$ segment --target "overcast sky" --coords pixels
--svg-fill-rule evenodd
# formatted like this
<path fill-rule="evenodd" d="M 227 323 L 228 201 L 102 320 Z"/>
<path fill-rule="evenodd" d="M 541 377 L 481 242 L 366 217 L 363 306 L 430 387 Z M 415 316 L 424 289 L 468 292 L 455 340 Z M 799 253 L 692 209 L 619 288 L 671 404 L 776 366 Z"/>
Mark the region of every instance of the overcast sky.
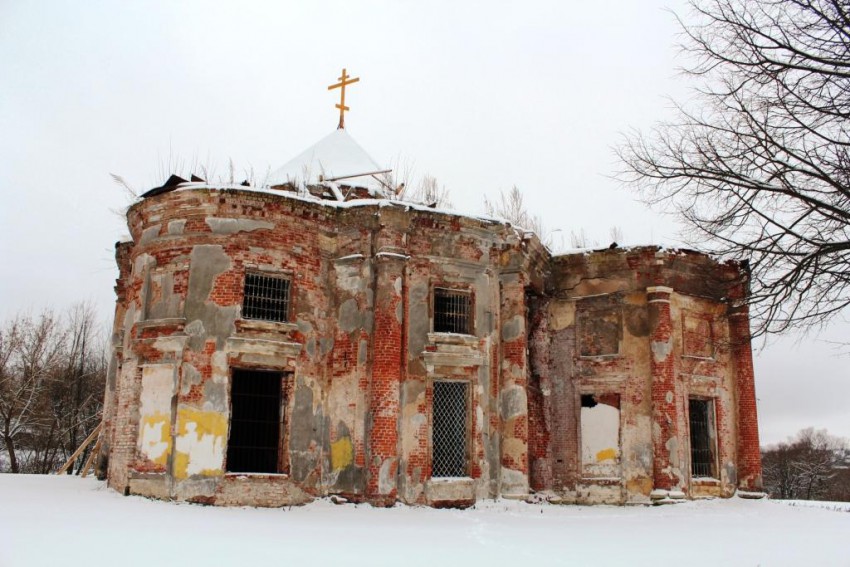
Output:
<path fill-rule="evenodd" d="M 675 220 L 650 211 L 610 177 L 618 168 L 612 149 L 627 130 L 647 128 L 670 113 L 668 97 L 687 98 L 689 85 L 677 74 L 676 23 L 668 8 L 685 15 L 684 3 L 671 0 L 615 0 L 588 2 L 289 2 L 33 2 L 0 0 L 0 260 L 0 320 L 23 310 L 62 309 L 79 300 L 92 301 L 105 321 L 111 319 L 115 268 L 112 246 L 127 232 L 121 212 L 131 201 L 109 174 L 119 174 L 140 191 L 162 184 L 169 162 L 199 163 L 226 177 L 231 159 L 241 180 L 250 171 L 260 178 L 336 128 L 336 94 L 326 91 L 344 68 L 362 80 L 347 91 L 347 131 L 382 165 L 412 169 L 415 175 L 431 174 L 449 189 L 456 209 L 482 213 L 484 199 L 516 185 L 558 240 L 583 231 L 592 244 L 609 245 L 612 226 L 622 230 L 621 244 L 679 245 Z M 828 341 L 847 341 L 850 325 L 842 322 L 819 336 L 776 338 L 755 354 L 762 442 L 774 443 L 810 425 L 850 438 L 850 375 L 847 360 Z"/>

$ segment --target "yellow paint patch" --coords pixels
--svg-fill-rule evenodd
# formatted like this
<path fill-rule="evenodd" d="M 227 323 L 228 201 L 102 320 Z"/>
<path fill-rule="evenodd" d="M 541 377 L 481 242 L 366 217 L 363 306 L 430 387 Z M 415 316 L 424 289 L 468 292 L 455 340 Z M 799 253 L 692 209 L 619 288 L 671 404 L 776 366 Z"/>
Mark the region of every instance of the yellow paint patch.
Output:
<path fill-rule="evenodd" d="M 174 462 L 174 474 L 175 478 L 182 479 L 186 478 L 188 476 L 187 473 L 189 461 L 189 455 L 178 451 L 175 453 Z"/>
<path fill-rule="evenodd" d="M 227 420 L 224 414 L 217 412 L 208 412 L 184 407 L 179 410 L 177 422 L 178 426 L 178 435 L 186 435 L 190 430 L 197 435 L 210 434 L 216 436 L 222 436 L 226 434 L 227 430 Z M 195 427 L 189 427 L 189 423 L 194 423 Z"/>
<path fill-rule="evenodd" d="M 616 460 L 617 456 L 617 451 L 613 448 L 608 448 L 601 451 L 597 452 L 596 456 L 597 462 L 601 462 L 607 460 Z"/>
<path fill-rule="evenodd" d="M 151 415 L 147 415 L 142 418 L 139 436 L 139 445 L 141 453 L 152 462 L 164 466 L 171 452 L 172 444 L 172 440 L 170 430 L 170 416 L 159 413 L 155 413 Z"/>
<path fill-rule="evenodd" d="M 178 410 L 177 421 L 177 438 L 175 442 L 174 476 L 178 479 L 183 479 L 193 475 L 210 476 L 217 476 L 222 474 L 223 454 L 228 425 L 226 416 L 222 413 L 204 411 L 185 407 Z"/>
<path fill-rule="evenodd" d="M 348 466 L 353 462 L 353 446 L 349 437 L 344 437 L 331 444 L 331 460 L 332 470 L 337 471 L 343 469 Z"/>

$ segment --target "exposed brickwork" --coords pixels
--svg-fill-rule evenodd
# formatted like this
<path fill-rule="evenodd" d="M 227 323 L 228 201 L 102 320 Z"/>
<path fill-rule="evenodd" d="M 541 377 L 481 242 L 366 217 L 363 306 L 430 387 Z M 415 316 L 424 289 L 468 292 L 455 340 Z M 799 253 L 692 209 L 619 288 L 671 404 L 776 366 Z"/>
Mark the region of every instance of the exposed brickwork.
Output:
<path fill-rule="evenodd" d="M 397 497 L 397 485 L 400 384 L 403 378 L 402 358 L 404 302 L 404 256 L 386 254 L 378 258 L 376 291 L 373 358 L 370 389 L 369 416 L 370 423 L 368 453 L 369 457 L 367 495 L 372 501 L 392 503 Z"/>
<path fill-rule="evenodd" d="M 681 395 L 678 390 L 675 369 L 675 355 L 673 347 L 673 320 L 671 314 L 670 296 L 673 290 L 665 287 L 649 287 L 647 291 L 648 311 L 651 328 L 649 337 L 650 345 L 650 365 L 653 430 L 652 438 L 654 455 L 653 464 L 653 474 L 654 488 L 665 490 L 682 488 L 682 466 L 679 451 L 681 441 L 679 432 L 680 418 Z"/>
<path fill-rule="evenodd" d="M 752 354 L 750 343 L 750 336 L 748 310 L 745 304 L 737 304 L 729 318 L 732 353 L 735 367 L 738 405 L 737 409 L 738 421 L 738 482 L 741 489 L 751 491 L 761 491 L 763 487 L 757 413 Z"/>
<path fill-rule="evenodd" d="M 344 207 L 277 194 L 227 189 L 190 189 L 161 194 L 133 205 L 127 215 L 133 241 L 116 247 L 119 274 L 113 345 L 105 412 L 109 484 L 116 490 L 208 504 L 282 506 L 333 493 L 386 506 L 398 501 L 438 506 L 468 506 L 478 498 L 543 491 L 566 502 L 647 502 L 652 488 L 681 489 L 691 495 L 728 495 L 738 486 L 755 490 L 761 483 L 747 311 L 726 302 L 741 273 L 737 264 L 717 264 L 699 253 L 641 248 L 551 258 L 538 241 L 500 222 L 368 201 Z M 278 474 L 227 474 L 226 457 L 230 412 L 230 381 L 233 368 L 273 371 L 285 376 Z M 467 471 L 463 477 L 432 479 L 433 388 L 441 379 L 468 383 Z M 617 409 L 619 445 L 609 450 L 617 459 L 602 468 L 582 461 L 581 400 L 583 394 Z M 248 320 L 240 316 L 247 271 L 268 272 L 290 280 L 289 318 L 283 322 Z M 711 400 L 716 411 L 716 479 L 689 478 L 688 397 Z M 434 287 L 469 293 L 471 325 L 468 334 L 434 333 Z M 619 471 L 602 479 L 587 471 Z"/>

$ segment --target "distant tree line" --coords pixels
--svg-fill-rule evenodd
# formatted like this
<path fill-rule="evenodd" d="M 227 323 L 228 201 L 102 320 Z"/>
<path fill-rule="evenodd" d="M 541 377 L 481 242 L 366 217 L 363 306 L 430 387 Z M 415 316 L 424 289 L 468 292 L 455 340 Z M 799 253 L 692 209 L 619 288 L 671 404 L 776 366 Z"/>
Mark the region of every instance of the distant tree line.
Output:
<path fill-rule="evenodd" d="M 817 430 L 809 428 L 802 430 L 794 437 L 785 442 L 763 448 L 762 453 L 763 472 L 765 489 L 772 498 L 785 499 L 837 501 L 850 501 L 850 443 L 845 439 L 831 435 L 825 430 Z"/>
<path fill-rule="evenodd" d="M 60 315 L 48 309 L 37 315 L 19 314 L 0 325 L 0 472 L 43 474 L 55 471 L 97 426 L 101 416 L 108 360 L 105 336 L 96 322 L 94 309 L 90 305 L 79 304 Z M 87 455 L 79 456 L 80 464 Z"/>

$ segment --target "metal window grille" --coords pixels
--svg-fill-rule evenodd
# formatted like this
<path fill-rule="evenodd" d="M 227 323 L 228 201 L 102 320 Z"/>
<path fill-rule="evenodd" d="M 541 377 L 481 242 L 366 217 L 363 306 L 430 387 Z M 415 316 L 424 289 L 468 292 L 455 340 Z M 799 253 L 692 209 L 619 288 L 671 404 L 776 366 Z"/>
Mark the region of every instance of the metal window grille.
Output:
<path fill-rule="evenodd" d="M 231 389 L 231 419 L 226 461 L 229 472 L 277 473 L 278 469 L 282 416 L 282 377 L 281 373 L 262 371 L 234 370 Z"/>
<path fill-rule="evenodd" d="M 242 316 L 247 319 L 255 319 L 280 322 L 287 321 L 290 301 L 290 280 L 286 277 L 250 272 L 245 275 L 245 284 L 242 311 Z"/>
<path fill-rule="evenodd" d="M 689 403 L 690 436 L 691 446 L 691 471 L 693 476 L 712 476 L 713 472 L 712 461 L 711 429 L 710 413 L 711 401 L 691 399 Z"/>
<path fill-rule="evenodd" d="M 469 292 L 439 288 L 434 289 L 434 332 L 450 333 L 471 334 L 471 296 Z"/>
<path fill-rule="evenodd" d="M 469 386 L 464 382 L 434 381 L 433 397 L 432 450 L 432 477 L 462 477 L 468 474 L 467 438 L 468 420 L 467 414 Z"/>

